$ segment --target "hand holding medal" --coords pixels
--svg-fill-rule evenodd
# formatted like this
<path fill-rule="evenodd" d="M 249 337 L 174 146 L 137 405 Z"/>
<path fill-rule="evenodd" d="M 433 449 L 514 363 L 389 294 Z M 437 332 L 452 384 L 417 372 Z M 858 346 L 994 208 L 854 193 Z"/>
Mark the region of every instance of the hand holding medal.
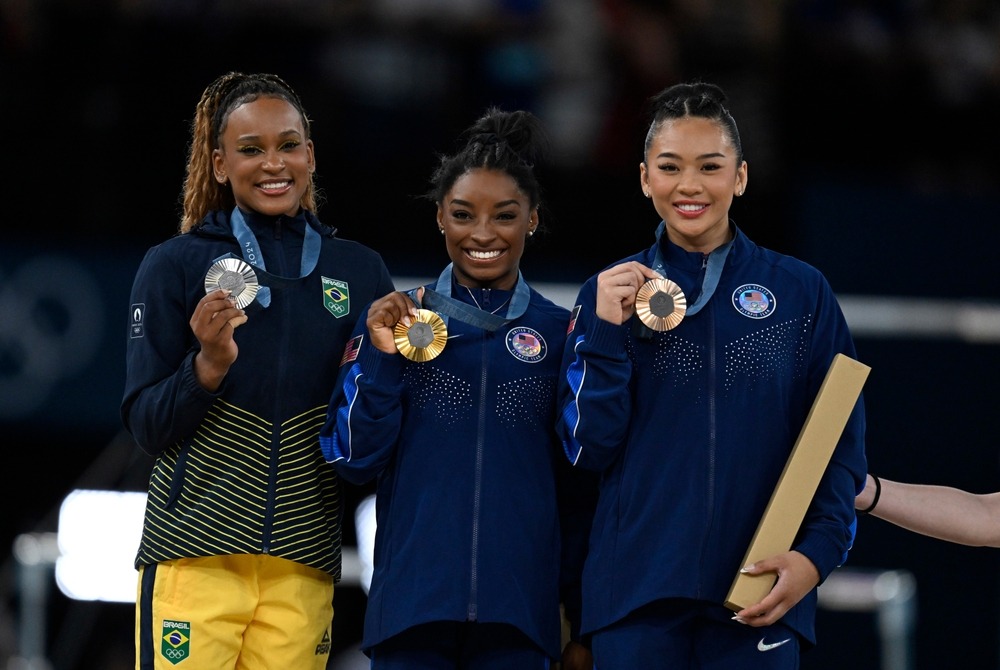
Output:
<path fill-rule="evenodd" d="M 405 357 L 415 362 L 425 362 L 433 359 L 442 352 L 447 342 L 447 328 L 443 319 L 436 312 L 420 307 L 425 293 L 424 287 L 418 287 L 415 298 L 411 295 L 406 299 L 413 300 L 417 307 L 416 311 L 411 311 L 408 319 L 400 319 L 394 326 L 394 338 L 396 349 Z"/>
<path fill-rule="evenodd" d="M 210 267 L 205 276 L 205 286 L 206 294 L 221 289 L 230 291 L 229 299 L 236 308 L 243 309 L 252 303 L 258 291 L 259 287 L 256 275 L 252 267 L 242 260 L 234 257 L 226 257 L 218 260 Z M 243 315 L 229 320 L 230 325 L 234 328 L 246 322 L 247 317 Z"/>

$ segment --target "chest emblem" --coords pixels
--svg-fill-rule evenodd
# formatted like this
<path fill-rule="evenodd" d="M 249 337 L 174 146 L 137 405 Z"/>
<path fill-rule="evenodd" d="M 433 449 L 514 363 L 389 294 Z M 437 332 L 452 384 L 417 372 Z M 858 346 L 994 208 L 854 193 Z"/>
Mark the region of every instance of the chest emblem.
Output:
<path fill-rule="evenodd" d="M 529 327 L 516 327 L 507 332 L 506 339 L 506 345 L 509 352 L 517 359 L 529 363 L 537 363 L 544 359 L 547 352 L 547 346 L 541 334 Z"/>
<path fill-rule="evenodd" d="M 772 292 L 765 287 L 757 284 L 744 284 L 735 290 L 732 296 L 733 305 L 737 311 L 748 318 L 759 319 L 769 317 L 776 309 L 776 300 Z"/>
<path fill-rule="evenodd" d="M 350 313 L 350 300 L 349 287 L 347 283 L 339 280 L 332 279 L 322 276 L 323 299 L 325 308 L 336 318 L 340 318 Z"/>

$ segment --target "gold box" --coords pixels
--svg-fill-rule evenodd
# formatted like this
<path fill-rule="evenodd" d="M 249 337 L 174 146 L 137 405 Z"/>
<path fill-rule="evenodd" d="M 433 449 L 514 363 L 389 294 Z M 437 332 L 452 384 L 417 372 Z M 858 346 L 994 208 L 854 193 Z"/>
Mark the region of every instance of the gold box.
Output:
<path fill-rule="evenodd" d="M 845 426 L 855 406 L 871 368 L 841 353 L 834 358 L 816 397 L 743 560 L 741 567 L 789 550 Z M 735 612 L 761 601 L 774 585 L 778 576 L 773 572 L 751 575 L 738 572 L 723 605 Z"/>

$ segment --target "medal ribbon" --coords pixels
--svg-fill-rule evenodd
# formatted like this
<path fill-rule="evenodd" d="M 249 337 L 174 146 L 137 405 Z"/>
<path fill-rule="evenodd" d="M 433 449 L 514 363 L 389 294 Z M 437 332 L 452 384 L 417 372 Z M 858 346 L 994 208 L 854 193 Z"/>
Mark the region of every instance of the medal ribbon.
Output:
<path fill-rule="evenodd" d="M 244 218 L 240 210 L 237 206 L 233 211 L 230 218 L 232 229 L 240 245 L 242 255 L 245 261 L 250 265 L 266 272 L 264 260 L 255 236 Z M 305 235 L 300 264 L 300 279 L 305 277 L 312 273 L 317 264 L 321 246 L 321 238 L 319 233 L 306 222 L 305 227 Z M 257 301 L 265 308 L 269 307 L 271 296 L 270 288 L 261 284 L 256 297 Z"/>
<path fill-rule="evenodd" d="M 700 294 L 694 304 L 687 306 L 686 315 L 691 316 L 699 312 L 713 295 L 718 285 L 727 256 L 733 245 L 735 238 L 734 238 L 711 252 L 709 256 Z M 668 277 L 667 271 L 668 267 L 664 261 L 660 242 L 666 228 L 665 222 L 661 221 L 656 231 L 656 249 L 653 268 L 663 276 Z"/>
<path fill-rule="evenodd" d="M 411 290 L 409 294 L 419 308 L 426 308 L 439 313 L 447 325 L 448 317 L 453 317 L 463 322 L 491 332 L 516 319 L 524 314 L 530 300 L 530 290 L 519 270 L 517 283 L 505 318 L 477 308 L 453 298 L 451 294 L 452 282 L 452 268 L 453 264 L 449 263 L 437 280 L 438 291 L 425 288 L 422 304 L 416 297 L 416 289 Z"/>

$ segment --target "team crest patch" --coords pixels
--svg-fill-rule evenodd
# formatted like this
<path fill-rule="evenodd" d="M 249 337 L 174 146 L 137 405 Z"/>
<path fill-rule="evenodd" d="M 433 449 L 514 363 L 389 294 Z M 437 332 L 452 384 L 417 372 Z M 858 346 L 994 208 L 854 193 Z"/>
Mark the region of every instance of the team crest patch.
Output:
<path fill-rule="evenodd" d="M 734 291 L 732 298 L 734 306 L 738 312 L 750 318 L 759 319 L 768 317 L 773 313 L 776 307 L 776 299 L 769 289 L 757 284 L 745 284 Z"/>
<path fill-rule="evenodd" d="M 342 281 L 328 278 L 323 275 L 322 280 L 324 307 L 338 319 L 350 313 L 350 303 L 349 288 L 347 283 Z"/>
<path fill-rule="evenodd" d="M 528 363 L 536 363 L 544 359 L 547 352 L 547 346 L 541 335 L 536 331 L 527 327 L 516 327 L 507 332 L 506 343 L 508 350 L 515 358 Z"/>
<path fill-rule="evenodd" d="M 161 648 L 161 655 L 172 664 L 176 665 L 190 656 L 190 639 L 191 631 L 189 622 L 165 620 L 162 623 Z"/>

